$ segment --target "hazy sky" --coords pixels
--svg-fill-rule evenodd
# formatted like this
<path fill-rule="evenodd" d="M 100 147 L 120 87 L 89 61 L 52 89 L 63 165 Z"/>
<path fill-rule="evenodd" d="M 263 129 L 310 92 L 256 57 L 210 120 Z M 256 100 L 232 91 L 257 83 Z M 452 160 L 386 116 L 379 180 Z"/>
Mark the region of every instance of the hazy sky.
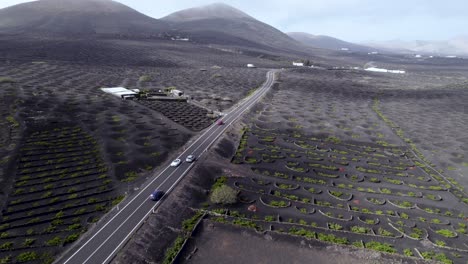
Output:
<path fill-rule="evenodd" d="M 285 32 L 298 31 L 331 36 L 354 42 L 376 41 L 397 39 L 406 40 L 445 40 L 462 35 L 468 35 L 468 1 L 464 0 L 396 0 L 390 1 L 368 0 L 272 0 L 264 1 L 242 0 L 227 0 L 219 1 L 233 6 L 264 22 L 269 24 Z M 119 0 L 123 3 L 145 14 L 155 18 L 160 18 L 173 12 L 186 8 L 213 3 L 218 0 Z M 0 0 L 0 8 L 28 1 L 24 0 Z"/>

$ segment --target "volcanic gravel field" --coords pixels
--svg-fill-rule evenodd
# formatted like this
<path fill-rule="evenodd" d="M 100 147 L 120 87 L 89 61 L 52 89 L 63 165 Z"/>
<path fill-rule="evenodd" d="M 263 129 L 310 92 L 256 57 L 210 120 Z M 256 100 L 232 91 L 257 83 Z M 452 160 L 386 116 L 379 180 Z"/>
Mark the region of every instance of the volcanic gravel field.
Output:
<path fill-rule="evenodd" d="M 232 126 L 214 149 L 198 161 L 199 166 L 188 175 L 119 254 L 114 263 L 162 262 L 165 251 L 181 233 L 182 220 L 203 212 L 202 221 L 175 262 L 198 264 L 205 253 L 213 259 L 222 259 L 227 241 L 243 241 L 235 232 L 242 231 L 244 236 L 252 236 L 264 248 L 273 241 L 279 241 L 275 249 L 264 253 L 275 260 L 285 256 L 281 252 L 300 242 L 301 247 L 314 247 L 315 251 L 297 251 L 310 256 L 324 257 L 321 249 L 331 247 L 329 243 L 354 247 L 333 247 L 344 262 L 348 253 L 360 261 L 377 259 L 415 264 L 425 258 L 450 263 L 468 262 L 467 209 L 467 152 L 466 61 L 440 59 L 416 61 L 400 56 L 337 55 L 328 62 L 352 66 L 372 63 L 382 67 L 407 70 L 406 75 L 390 75 L 338 68 L 284 70 L 271 92 L 242 119 L 242 123 Z M 0 228 L 0 261 L 49 263 L 130 192 L 137 190 L 145 179 L 166 163 L 174 153 L 215 120 L 211 115 L 215 111 L 226 112 L 263 83 L 268 68 L 287 68 L 296 57 L 257 50 L 150 39 L 61 39 L 1 37 L 0 46 L 0 137 L 0 174 L 3 204 Z M 117 86 L 154 92 L 168 88 L 182 90 L 189 98 L 188 102 L 145 100 L 126 101 L 102 92 L 100 88 Z M 215 205 L 208 201 L 210 189 L 215 181 L 223 182 L 238 191 L 240 202 L 232 206 Z M 230 252 L 243 252 L 241 242 L 229 244 Z M 219 252 L 212 250 L 213 240 L 221 240 Z M 251 62 L 261 68 L 249 69 L 244 66 Z M 252 263 L 263 259 L 261 254 Z M 397 253 L 408 258 L 386 253 Z"/>
<path fill-rule="evenodd" d="M 307 240 L 329 242 L 413 257 L 433 260 L 465 264 L 468 259 L 467 214 L 467 197 L 460 182 L 451 178 L 433 162 L 444 160 L 445 156 L 425 156 L 419 149 L 421 133 L 426 133 L 428 144 L 434 143 L 428 138 L 432 131 L 437 139 L 440 130 L 423 129 L 433 126 L 435 118 L 444 116 L 452 130 L 448 144 L 459 138 L 463 142 L 463 112 L 457 110 L 465 95 L 464 90 L 452 90 L 441 100 L 442 92 L 429 89 L 421 91 L 426 96 L 418 96 L 417 90 L 407 92 L 391 91 L 392 86 L 378 87 L 376 75 L 371 73 L 372 86 L 358 81 L 366 78 L 367 73 L 348 71 L 300 70 L 282 73 L 281 81 L 251 116 L 245 119 L 236 153 L 229 155 L 230 143 L 224 139 L 216 152 L 225 157 L 232 157 L 231 164 L 216 176 L 239 192 L 240 204 L 231 207 L 209 205 L 206 220 L 250 228 L 262 234 L 287 234 Z M 179 260 L 185 263 L 183 256 L 191 256 L 197 264 L 198 254 L 213 254 L 206 238 L 195 238 Z M 415 137 L 415 130 L 405 130 L 416 127 L 430 116 L 432 123 L 428 122 Z M 429 98 L 439 99 L 440 104 L 424 104 Z M 440 110 L 439 115 L 431 116 L 429 109 Z M 237 238 L 224 232 L 215 236 Z M 417 117 L 416 113 L 422 113 L 422 120 L 410 122 Z M 247 209 L 254 204 L 256 212 Z M 449 113 L 449 102 L 454 104 Z M 451 150 L 461 146 L 453 144 Z M 215 160 L 217 155 L 213 154 L 211 159 Z M 237 247 L 231 244 L 231 250 Z"/>
<path fill-rule="evenodd" d="M 50 41 L 37 39 L 31 41 L 20 38 L 16 40 L 6 39 L 0 46 L 0 97 L 3 102 L 0 106 L 0 155 L 3 205 L 0 244 L 0 260 L 23 261 L 30 260 L 39 263 L 47 263 L 60 253 L 127 194 L 140 186 L 142 181 L 167 161 L 174 151 L 183 146 L 195 133 L 207 127 L 215 120 L 208 113 L 227 110 L 264 82 L 266 70 L 245 68 L 248 57 L 201 47 L 204 53 L 213 52 L 212 61 L 206 55 L 204 63 L 193 59 L 183 60 L 175 55 L 189 54 L 186 49 L 198 49 L 193 45 L 176 49 L 173 42 L 95 40 L 81 41 L 67 39 Z M 190 102 L 123 101 L 119 98 L 102 92 L 99 88 L 119 86 L 151 92 L 170 87 L 184 91 L 190 98 Z M 270 60 L 252 58 L 256 62 L 277 63 Z M 172 48 L 169 54 L 156 48 Z M 221 61 L 215 62 L 221 56 Z"/>

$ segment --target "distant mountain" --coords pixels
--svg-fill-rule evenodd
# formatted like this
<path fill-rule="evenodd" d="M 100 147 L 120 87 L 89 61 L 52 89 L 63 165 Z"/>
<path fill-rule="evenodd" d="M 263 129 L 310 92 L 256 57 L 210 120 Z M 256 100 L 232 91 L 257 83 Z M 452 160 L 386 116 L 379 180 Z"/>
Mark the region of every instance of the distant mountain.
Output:
<path fill-rule="evenodd" d="M 390 41 L 370 42 L 369 44 L 382 49 L 397 51 L 405 53 L 418 53 L 422 55 L 442 55 L 446 56 L 453 55 L 468 56 L 468 36 L 462 36 L 445 41 L 408 41 L 394 40 Z"/>
<path fill-rule="evenodd" d="M 165 28 L 165 23 L 152 18 L 138 12 L 124 5 L 114 1 L 108 0 L 39 0 L 8 7 L 0 10 L 0 33 L 8 33 L 12 34 L 25 33 L 41 34 L 43 33 L 64 35 L 83 34 L 87 35 L 94 34 L 158 34 L 161 30 Z"/>
<path fill-rule="evenodd" d="M 254 19 L 254 18 L 243 12 L 226 4 L 222 3 L 215 3 L 215 4 L 182 10 L 169 15 L 163 18 L 163 20 L 175 22 L 186 22 L 199 20 L 210 19 L 216 19 L 214 18 L 223 19 L 229 19 L 233 20 L 238 19 Z"/>
<path fill-rule="evenodd" d="M 344 41 L 342 40 L 327 36 L 319 35 L 314 35 L 306 33 L 298 32 L 291 32 L 287 33 L 290 37 L 305 45 L 312 47 L 333 50 L 337 50 L 348 49 L 351 51 L 368 52 L 375 51 L 375 48 L 373 48 Z"/>
<path fill-rule="evenodd" d="M 169 23 L 172 29 L 196 41 L 214 44 L 227 44 L 270 47 L 286 50 L 301 50 L 305 47 L 277 29 L 271 26 L 259 21 L 239 10 L 228 5 L 220 3 L 188 9 L 177 12 L 161 19 Z"/>

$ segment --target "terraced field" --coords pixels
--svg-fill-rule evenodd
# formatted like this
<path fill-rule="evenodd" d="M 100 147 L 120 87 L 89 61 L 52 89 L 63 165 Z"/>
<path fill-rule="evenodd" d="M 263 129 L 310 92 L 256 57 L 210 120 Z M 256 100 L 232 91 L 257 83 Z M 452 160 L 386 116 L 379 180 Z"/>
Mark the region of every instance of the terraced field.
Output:
<path fill-rule="evenodd" d="M 109 208 L 122 199 L 115 193 L 113 181 L 108 175 L 108 169 L 102 158 L 96 141 L 79 127 L 61 124 L 54 127 L 36 127 L 33 131 L 28 133 L 20 149 L 13 186 L 7 199 L 5 208 L 2 212 L 0 243 L 0 259 L 4 262 L 12 261 L 21 262 L 39 260 L 43 263 L 50 263 L 55 255 L 62 250 L 62 247 L 75 241 L 87 230 L 87 226 L 97 221 Z"/>
<path fill-rule="evenodd" d="M 312 72 L 317 77 L 304 74 L 288 74 L 265 105 L 257 110 L 244 129 L 236 152 L 231 161 L 234 166 L 219 176 L 218 181 L 224 182 L 238 191 L 241 204 L 227 208 L 219 205 L 211 209 L 210 220 L 253 228 L 257 230 L 284 233 L 309 239 L 335 243 L 420 258 L 437 260 L 447 263 L 465 263 L 468 259 L 467 206 L 466 202 L 468 197 L 459 183 L 446 175 L 440 174 L 434 166 L 400 130 L 382 113 L 376 92 L 369 88 L 350 85 L 343 76 L 339 79 L 331 80 L 333 73 Z"/>
<path fill-rule="evenodd" d="M 1 106 L 3 121 L 8 126 L 2 126 L 2 137 L 9 135 L 9 126 L 11 122 L 18 122 L 18 127 L 25 119 L 30 121 L 66 119 L 78 122 L 100 139 L 106 153 L 106 161 L 112 163 L 111 169 L 116 172 L 116 178 L 125 181 L 134 181 L 158 166 L 165 160 L 170 152 L 183 145 L 193 133 L 207 127 L 213 120 L 207 116 L 207 111 L 194 105 L 183 103 L 147 103 L 148 107 L 144 107 L 135 102 L 123 102 L 119 98 L 103 93 L 99 88 L 120 86 L 149 90 L 155 90 L 170 87 L 175 87 L 182 90 L 197 101 L 214 109 L 226 109 L 245 96 L 251 90 L 264 81 L 264 71 L 239 68 L 231 69 L 220 67 L 207 67 L 206 72 L 197 68 L 151 67 L 146 66 L 129 68 L 121 66 L 86 65 L 54 61 L 42 61 L 38 59 L 31 62 L 2 60 L 0 64 L 2 81 L 2 94 L 7 103 Z M 18 116 L 14 117 L 13 103 L 16 107 Z"/>
<path fill-rule="evenodd" d="M 194 131 L 200 131 L 206 128 L 212 124 L 215 118 L 207 116 L 209 115 L 208 110 L 201 108 L 191 104 L 185 102 L 169 101 L 154 101 L 140 100 L 139 102 L 144 105 L 156 111 L 160 112 L 168 118 L 177 123 L 178 123 L 187 128 Z"/>

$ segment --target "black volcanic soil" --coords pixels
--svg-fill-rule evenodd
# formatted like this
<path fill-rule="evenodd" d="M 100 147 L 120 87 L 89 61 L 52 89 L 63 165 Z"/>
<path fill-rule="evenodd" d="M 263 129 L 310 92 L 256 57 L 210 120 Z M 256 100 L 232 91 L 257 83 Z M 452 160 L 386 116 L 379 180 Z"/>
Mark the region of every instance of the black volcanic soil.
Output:
<path fill-rule="evenodd" d="M 241 260 L 246 263 L 258 263 L 265 255 L 278 260 L 296 250 L 300 251 L 303 258 L 322 257 L 321 249 L 289 249 L 290 238 L 278 235 L 303 229 L 314 233 L 316 238 L 332 234 L 339 238 L 346 239 L 346 243 L 370 246 L 374 242 L 386 244 L 400 254 L 406 253 L 419 258 L 419 253 L 428 258 L 436 258 L 434 254 L 443 254 L 455 263 L 465 263 L 468 257 L 465 252 L 467 205 L 460 200 L 466 196 L 455 196 L 457 185 L 449 185 L 421 163 L 420 158 L 413 150 L 421 148 L 426 159 L 438 170 L 450 153 L 458 151 L 462 144 L 466 112 L 460 111 L 465 95 L 463 80 L 450 77 L 466 71 L 465 66 L 453 71 L 438 72 L 438 67 L 425 66 L 424 72 L 414 72 L 406 76 L 379 74 L 356 71 L 300 69 L 281 73 L 281 80 L 259 105 L 255 106 L 243 120 L 243 125 L 237 125 L 230 129 L 208 156 L 197 162 L 202 169 L 194 172 L 184 181 L 187 185 L 178 191 L 184 193 L 191 184 L 199 195 L 189 206 L 193 207 L 217 176 L 228 175 L 228 184 L 239 191 L 242 203 L 227 207 L 200 203 L 199 207 L 210 210 L 224 208 L 228 209 L 222 221 L 231 222 L 237 219 L 246 219 L 262 232 L 272 232 L 276 244 L 257 233 L 210 222 L 221 221 L 218 217 L 209 217 L 183 252 L 180 262 L 195 263 L 206 263 L 207 259 L 229 261 L 225 256 L 238 252 L 247 252 L 251 242 L 265 249 L 243 255 L 231 261 Z M 135 236 L 114 263 L 122 263 L 126 261 L 144 262 L 139 256 L 148 251 L 153 253 L 146 261 L 161 261 L 161 250 L 168 246 L 163 243 L 141 246 L 152 235 L 149 227 L 143 226 L 139 233 L 146 236 Z M 427 155 L 427 150 L 433 142 L 422 144 L 419 137 L 425 134 L 437 139 L 443 136 L 435 127 L 443 122 L 450 130 L 444 155 Z M 460 181 L 465 187 L 463 180 L 452 174 L 458 170 L 444 170 L 442 176 Z M 177 223 L 174 218 L 161 217 L 150 221 L 165 223 Z M 441 235 L 444 229 L 458 234 L 451 239 Z M 365 258 L 379 252 L 364 253 L 358 261 L 366 263 Z M 254 213 L 246 209 L 254 203 L 259 211 Z M 414 259 L 393 260 L 397 263 L 411 263 Z M 341 252 L 354 252 L 355 249 L 338 247 Z M 320 244 L 315 240 L 301 239 L 305 243 Z M 284 208 L 271 205 L 282 201 Z M 398 132 L 395 124 L 403 130 L 403 134 Z M 245 127 L 249 129 L 244 135 L 241 130 Z M 242 147 L 236 152 L 240 140 Z M 347 261 L 339 256 L 337 261 Z M 416 120 L 420 113 L 423 120 Z M 183 261 L 190 254 L 192 259 Z M 220 172 L 212 168 L 224 168 Z M 180 199 L 175 204 L 184 204 Z"/>
<path fill-rule="evenodd" d="M 220 146 L 198 161 L 201 166 L 192 172 L 127 246 L 116 259 L 115 263 L 140 263 L 146 260 L 158 262 L 179 232 L 181 220 L 192 214 L 190 207 L 200 208 L 215 178 L 225 174 L 230 177 L 228 184 L 240 191 L 244 203 L 229 207 L 228 221 L 243 215 L 265 230 L 273 228 L 274 234 L 290 232 L 292 226 L 320 234 L 334 234 L 348 239 L 349 243 L 370 242 L 389 243 L 399 254 L 407 247 L 417 256 L 416 248 L 428 255 L 442 252 L 457 263 L 467 262 L 465 251 L 457 258 L 454 248 L 466 250 L 466 206 L 454 194 L 464 195 L 452 185 L 441 184 L 436 173 L 427 173 L 410 150 L 417 148 L 444 175 L 466 186 L 466 110 L 464 106 L 466 95 L 466 63 L 457 61 L 427 62 L 416 63 L 400 57 L 380 57 L 374 59 L 388 66 L 409 70 L 407 75 L 391 75 L 343 70 L 296 69 L 283 72 L 281 81 L 260 104 L 220 141 Z M 266 68 L 288 67 L 294 57 L 250 48 L 197 45 L 193 43 L 158 39 L 88 39 L 68 38 L 54 39 L 1 36 L 0 48 L 0 95 L 5 104 L 0 105 L 1 117 L 0 154 L 11 158 L 1 160 L 4 209 L 18 208 L 27 203 L 26 196 L 36 199 L 38 194 L 25 170 L 36 166 L 48 169 L 57 161 L 80 167 L 72 155 L 49 157 L 44 152 L 39 160 L 16 160 L 26 155 L 33 136 L 61 134 L 60 129 L 79 129 L 85 133 L 57 148 L 67 153 L 66 145 L 94 144 L 91 150 L 79 149 L 74 155 L 89 155 L 88 150 L 100 155 L 86 158 L 83 162 L 104 162 L 112 184 L 103 178 L 95 188 L 112 188 L 112 196 L 102 195 L 109 208 L 117 195 L 129 192 L 165 162 L 196 133 L 175 120 L 167 112 L 132 101 L 124 101 L 102 92 L 99 88 L 117 86 L 150 90 L 172 87 L 182 90 L 200 104 L 214 110 L 226 111 L 264 81 Z M 82 191 L 77 189 L 66 195 L 65 187 L 73 184 L 87 189 L 89 183 L 68 179 L 64 186 L 52 185 L 46 174 L 42 186 L 38 215 L 47 214 L 39 210 L 51 203 L 60 203 L 46 191 L 51 188 L 66 199 L 82 199 L 73 195 Z M 23 226 L 10 233 L 12 218 L 2 218 L 2 232 L 10 232 L 0 238 L 4 247 L 20 246 L 25 242 L 21 237 L 36 238 Z M 339 66 L 364 64 L 372 60 L 373 56 L 346 56 L 320 60 Z M 55 148 L 53 142 L 66 134 L 36 141 L 34 146 L 45 152 Z M 103 213 L 98 201 L 86 199 L 94 206 L 80 204 L 100 217 Z M 248 202 L 257 204 L 261 211 L 254 215 L 246 210 Z M 28 226 L 48 219 L 29 219 L 22 207 L 21 221 L 32 221 Z M 43 247 L 54 237 L 49 233 L 35 241 Z M 70 217 L 70 221 L 54 222 L 64 231 L 76 221 Z M 456 238 L 442 237 L 440 230 L 455 232 Z M 276 208 L 270 205 L 280 201 L 292 206 Z M 260 222 L 267 216 L 277 217 L 277 222 Z M 83 219 L 80 227 L 85 229 L 93 219 Z M 246 63 L 255 63 L 260 69 L 246 69 Z M 89 181 L 91 176 L 69 173 L 71 178 L 80 176 Z M 246 144 L 243 150 L 235 151 L 241 139 Z M 380 227 L 389 232 L 386 237 L 379 236 Z M 63 249 L 62 243 L 53 250 L 54 254 Z M 329 230 L 338 223 L 343 230 Z M 2 258 L 10 255 L 7 250 L 0 252 Z M 250 129 L 241 138 L 243 126 Z M 21 247 L 13 255 L 30 249 Z M 213 210 L 220 207 L 209 204 L 207 209 Z M 359 228 L 362 233 L 350 232 Z"/>
<path fill-rule="evenodd" d="M 304 240 L 283 235 L 271 234 L 270 233 L 264 234 L 227 225 L 206 221 L 198 228 L 196 239 L 192 240 L 187 244 L 187 248 L 176 263 L 205 263 L 209 264 L 222 263 L 230 264 L 241 263 L 310 263 L 333 264 L 348 264 L 361 263 L 365 264 L 396 263 L 424 263 L 423 261 L 395 256 L 386 255 L 376 252 L 323 244 L 317 242 Z"/>
<path fill-rule="evenodd" d="M 70 244 L 74 237 L 99 219 L 121 196 L 130 192 L 163 164 L 198 131 L 209 125 L 212 119 L 205 117 L 209 110 L 227 110 L 265 80 L 266 69 L 247 69 L 245 65 L 252 62 L 261 65 L 281 65 L 281 61 L 252 57 L 191 44 L 164 40 L 62 39 L 46 39 L 19 37 L 14 39 L 3 36 L 0 46 L 0 97 L 3 102 L 0 106 L 0 155 L 0 177 L 2 181 L 2 215 L 0 244 L 7 250 L 0 252 L 0 258 L 16 257 L 25 252 L 34 251 L 44 262 L 52 258 Z M 119 98 L 102 92 L 100 88 L 117 86 L 151 91 L 171 87 L 175 87 L 191 97 L 190 103 L 162 104 L 163 108 L 145 106 L 139 101 L 123 101 Z M 66 220 L 55 221 L 53 227 L 46 224 L 56 214 L 61 212 L 61 208 L 72 208 L 64 210 Z M 38 200 L 34 211 L 26 213 L 24 207 L 30 199 Z M 80 129 L 85 134 L 66 139 L 68 130 Z M 201 120 L 193 126 L 188 123 L 176 121 L 186 119 Z M 25 238 L 34 243 L 32 248 L 23 246 Z M 33 139 L 36 133 L 52 136 Z M 47 206 L 52 210 L 49 214 L 43 211 Z M 99 153 L 96 157 L 90 153 Z"/>

